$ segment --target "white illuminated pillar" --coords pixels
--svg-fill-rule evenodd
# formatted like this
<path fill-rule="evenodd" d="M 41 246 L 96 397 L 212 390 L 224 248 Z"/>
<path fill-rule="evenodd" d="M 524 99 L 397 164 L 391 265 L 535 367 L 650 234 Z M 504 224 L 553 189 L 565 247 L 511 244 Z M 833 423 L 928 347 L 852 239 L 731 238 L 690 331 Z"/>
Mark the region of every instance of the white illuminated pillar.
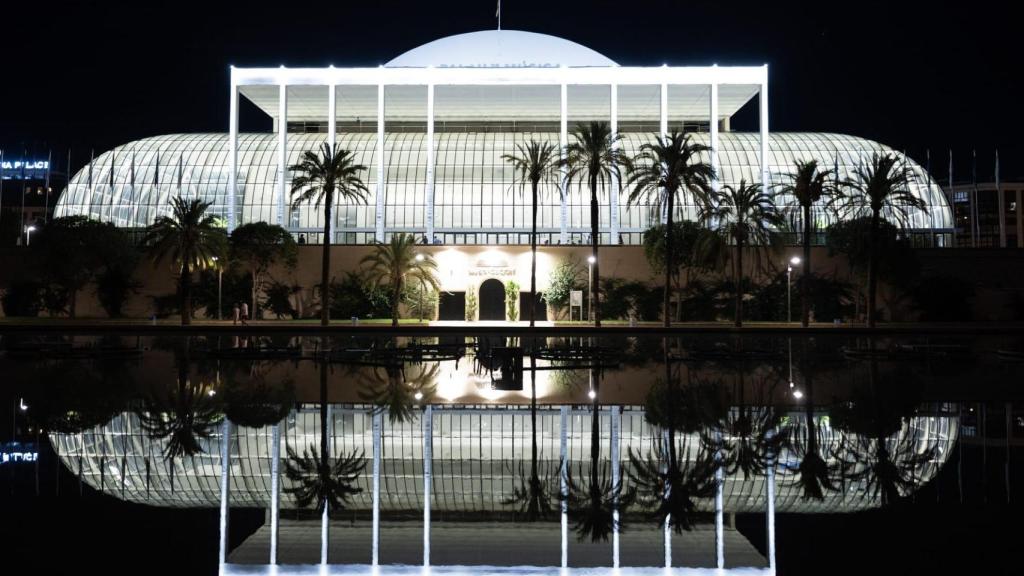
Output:
<path fill-rule="evenodd" d="M 222 422 L 220 443 L 221 455 L 220 500 L 220 509 L 219 528 L 220 532 L 219 547 L 219 569 L 222 573 L 227 559 L 228 537 L 228 522 L 230 498 L 229 492 L 230 476 L 230 458 L 231 424 L 230 419 L 224 418 Z"/>
<path fill-rule="evenodd" d="M 660 123 L 659 121 L 661 138 L 664 140 L 668 134 L 668 87 L 667 83 L 662 83 L 660 87 Z M 667 224 L 668 213 L 667 212 L 667 198 L 663 198 L 661 212 L 661 224 Z M 662 190 L 663 197 L 667 194 L 668 191 Z"/>
<path fill-rule="evenodd" d="M 712 168 L 715 172 L 715 177 L 712 181 L 712 187 L 717 190 L 720 178 L 718 161 L 719 143 L 719 115 L 718 86 L 717 82 L 710 85 L 710 94 L 709 115 L 710 119 L 709 126 L 710 163 Z"/>
<path fill-rule="evenodd" d="M 610 455 L 613 490 L 617 491 L 621 486 L 620 438 L 621 434 L 621 409 L 617 406 L 611 406 L 611 428 L 610 432 L 611 440 Z M 613 554 L 613 568 L 620 568 L 620 532 L 619 528 L 620 514 L 618 507 L 619 499 L 616 492 L 613 501 L 613 532 L 612 536 Z"/>
<path fill-rule="evenodd" d="M 377 103 L 377 143 L 376 147 L 377 165 L 375 239 L 379 242 L 384 242 L 385 236 L 384 226 L 385 218 L 385 124 L 385 86 L 381 82 L 378 86 Z"/>
<path fill-rule="evenodd" d="M 431 506 L 430 502 L 432 491 L 431 481 L 432 477 L 432 406 L 428 405 L 424 408 L 423 419 L 423 448 L 424 506 L 423 529 L 423 567 L 430 566 L 430 528 Z"/>
<path fill-rule="evenodd" d="M 567 197 L 569 192 L 567 189 L 567 168 L 563 165 L 560 171 L 561 194 L 560 197 L 560 244 L 568 244 L 568 214 Z M 567 85 L 563 82 L 560 88 L 560 153 L 563 163 L 566 157 L 565 152 L 568 143 L 567 100 Z"/>
<path fill-rule="evenodd" d="M 714 502 L 715 510 L 715 533 L 716 555 L 716 565 L 718 569 L 724 569 L 724 536 L 723 513 L 723 500 L 724 478 L 723 461 L 724 457 L 722 445 L 723 439 L 721 430 L 716 430 L 716 437 L 717 443 L 715 457 L 715 498 Z"/>
<path fill-rule="evenodd" d="M 279 85 L 278 141 L 278 197 L 276 221 L 279 226 L 286 226 L 285 209 L 287 190 L 286 186 L 287 166 L 287 85 L 283 83 Z"/>
<path fill-rule="evenodd" d="M 672 564 L 672 534 L 671 515 L 667 515 L 665 521 L 663 529 L 664 564 L 666 568 L 671 568 Z M 665 460 L 665 464 L 662 469 L 666 474 L 671 463 L 668 461 L 671 455 L 671 449 L 670 442 L 674 442 L 674 438 L 670 437 L 668 429 L 662 429 L 662 450 Z M 664 499 L 670 498 L 671 484 L 666 482 Z M 684 458 L 684 455 L 679 456 Z"/>
<path fill-rule="evenodd" d="M 761 181 L 762 185 L 766 190 L 769 185 L 768 151 L 769 147 L 769 123 L 768 90 L 767 65 L 764 65 L 764 78 L 760 86 L 760 95 L 759 93 L 760 107 L 759 121 L 760 127 L 760 147 Z"/>
<path fill-rule="evenodd" d="M 328 562 L 329 542 L 329 501 L 325 501 L 321 519 L 321 565 L 326 566 Z M 333 440 L 333 425 L 332 406 L 328 404 L 326 410 L 327 419 L 326 430 L 328 441 L 326 454 L 320 455 L 325 462 L 329 462 Z"/>
<path fill-rule="evenodd" d="M 380 486 L 382 431 L 382 418 L 383 412 L 377 411 L 372 414 L 372 442 L 373 458 L 372 471 L 373 475 L 372 482 L 372 565 L 376 567 L 379 563 L 380 512 Z"/>
<path fill-rule="evenodd" d="M 336 87 L 333 83 L 328 86 L 328 142 L 333 154 L 337 155 L 336 126 Z M 329 225 L 330 234 L 328 239 L 325 239 L 325 244 L 332 245 L 335 241 L 338 216 L 337 215 L 337 208 L 338 200 L 335 194 L 334 202 L 334 206 L 330 206 L 331 214 Z"/>
<path fill-rule="evenodd" d="M 1018 211 L 1016 220 L 1017 232 L 1017 248 L 1024 248 L 1024 218 L 1021 217 L 1021 211 L 1024 206 L 1024 192 L 1019 188 L 1016 192 L 1016 202 Z"/>
<path fill-rule="evenodd" d="M 228 232 L 233 231 L 236 225 L 236 214 L 235 207 L 237 191 L 238 152 L 238 88 L 234 76 L 234 67 L 231 66 L 231 88 L 229 111 L 229 136 L 228 140 L 229 152 L 229 166 L 228 185 L 226 202 L 227 206 L 227 218 Z"/>
<path fill-rule="evenodd" d="M 567 568 L 568 564 L 568 532 L 567 503 L 565 499 L 568 493 L 568 485 L 567 478 L 569 462 L 568 457 L 567 431 L 569 411 L 567 406 L 560 406 L 560 493 L 562 497 L 560 504 L 561 528 L 561 568 Z"/>
<path fill-rule="evenodd" d="M 618 177 L 613 172 L 610 186 L 609 198 L 610 220 L 610 244 L 615 245 L 619 244 L 619 222 L 618 203 L 620 190 Z M 618 133 L 618 124 L 617 120 L 618 110 L 618 100 L 617 96 L 618 88 L 617 84 L 610 85 L 610 119 L 611 133 L 614 135 Z M 618 149 L 621 145 L 617 141 L 613 143 L 614 149 Z"/>
<path fill-rule="evenodd" d="M 426 179 L 426 233 L 427 243 L 433 244 L 434 240 L 434 206 L 435 202 L 434 185 L 435 144 L 434 139 L 434 110 L 435 88 L 433 84 L 429 84 L 427 98 L 427 156 Z"/>
<path fill-rule="evenodd" d="M 278 551 L 279 523 L 280 501 L 280 424 L 274 424 L 271 430 L 271 523 L 270 546 L 270 557 L 269 561 L 271 565 L 277 564 Z"/>

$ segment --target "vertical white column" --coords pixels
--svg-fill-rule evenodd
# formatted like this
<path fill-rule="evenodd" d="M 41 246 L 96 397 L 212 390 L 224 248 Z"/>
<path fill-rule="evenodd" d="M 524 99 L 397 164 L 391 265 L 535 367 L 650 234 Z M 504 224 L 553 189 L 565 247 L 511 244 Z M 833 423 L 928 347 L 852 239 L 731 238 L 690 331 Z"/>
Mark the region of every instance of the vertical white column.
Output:
<path fill-rule="evenodd" d="M 326 566 L 328 562 L 329 542 L 329 502 L 325 502 L 321 520 L 321 565 Z M 325 461 L 329 462 L 333 442 L 333 423 L 332 408 L 329 403 L 326 409 L 327 417 L 327 424 L 326 429 L 328 440 L 327 447 L 328 445 L 327 453 L 321 456 Z"/>
<path fill-rule="evenodd" d="M 328 87 L 328 142 L 333 154 L 337 154 L 336 127 L 336 87 L 333 81 Z M 334 199 L 334 205 L 330 207 L 331 214 L 329 230 L 330 230 L 329 238 L 325 240 L 325 244 L 329 245 L 335 243 L 338 216 L 337 215 L 337 195 Z"/>
<path fill-rule="evenodd" d="M 621 487 L 621 470 L 620 447 L 621 425 L 621 406 L 611 406 L 611 445 L 610 450 L 612 481 L 613 490 L 618 491 Z M 612 540 L 613 550 L 613 568 L 620 568 L 620 532 L 619 528 L 620 514 L 618 507 L 619 500 L 616 492 L 613 501 L 613 536 Z"/>
<path fill-rule="evenodd" d="M 227 559 L 228 535 L 228 522 L 230 499 L 229 491 L 230 479 L 230 455 L 231 433 L 231 421 L 224 417 L 221 427 L 220 449 L 221 453 L 220 506 L 219 528 L 220 532 L 219 545 L 219 568 L 222 573 Z"/>
<path fill-rule="evenodd" d="M 560 493 L 562 498 L 560 503 L 561 529 L 561 568 L 568 568 L 568 530 L 567 503 L 565 499 L 568 493 L 568 485 L 567 478 L 569 462 L 568 459 L 568 451 L 567 434 L 569 411 L 568 406 L 560 406 Z"/>
<path fill-rule="evenodd" d="M 718 163 L 719 141 L 719 115 L 718 86 L 717 82 L 711 84 L 710 89 L 709 120 L 710 118 L 709 128 L 710 164 L 715 171 L 716 177 L 712 182 L 712 186 L 717 189 L 719 182 L 719 167 Z"/>
<path fill-rule="evenodd" d="M 269 564 L 273 565 L 277 564 L 278 554 L 279 521 L 280 501 L 280 424 L 274 424 L 271 429 L 271 519 L 270 552 Z"/>
<path fill-rule="evenodd" d="M 286 185 L 287 167 L 287 85 L 283 83 L 279 85 L 278 141 L 278 197 L 276 219 L 278 225 L 285 226 L 285 207 L 287 191 Z"/>
<path fill-rule="evenodd" d="M 671 568 L 672 564 L 672 520 L 671 515 L 667 515 L 664 523 L 663 530 L 664 564 L 665 568 Z M 667 473 L 670 463 L 668 460 L 671 454 L 670 442 L 674 442 L 674 438 L 670 437 L 668 429 L 662 429 L 662 452 L 665 463 L 662 469 L 663 473 Z M 664 498 L 667 499 L 671 496 L 671 484 L 666 481 Z M 684 454 L 679 457 L 685 457 Z"/>
<path fill-rule="evenodd" d="M 724 478 L 723 461 L 724 457 L 722 444 L 723 440 L 721 429 L 716 431 L 715 476 L 715 498 L 714 502 L 715 510 L 715 533 L 716 555 L 716 565 L 719 570 L 724 569 L 724 537 L 723 514 L 723 498 Z"/>
<path fill-rule="evenodd" d="M 775 538 L 775 454 L 769 454 L 766 470 L 766 505 L 768 568 L 771 574 L 775 573 L 776 565 Z M 770 442 L 774 434 L 774 430 L 769 430 L 766 434 L 766 439 Z"/>
<path fill-rule="evenodd" d="M 766 188 L 769 186 L 769 169 L 767 164 L 768 160 L 769 140 L 769 122 L 767 65 L 764 65 L 764 78 L 760 86 L 759 96 L 760 104 L 759 125 L 760 123 L 760 148 L 761 180 L 762 186 Z"/>
<path fill-rule="evenodd" d="M 379 563 L 380 514 L 380 486 L 382 431 L 382 420 L 383 412 L 377 411 L 372 414 L 372 442 L 373 458 L 372 471 L 373 475 L 372 484 L 372 565 L 376 567 Z"/>
<path fill-rule="evenodd" d="M 377 103 L 377 143 L 376 147 L 377 167 L 376 206 L 375 237 L 376 241 L 383 242 L 385 238 L 384 226 L 385 218 L 385 193 L 386 188 L 385 175 L 385 85 L 381 82 L 378 86 Z"/>
<path fill-rule="evenodd" d="M 660 109 L 659 113 L 660 117 L 659 126 L 660 135 L 663 140 L 668 136 L 668 87 L 667 83 L 662 83 L 660 87 Z M 663 198 L 661 210 L 661 224 L 667 224 L 668 213 L 667 212 L 667 199 Z M 666 195 L 666 191 L 662 190 L 662 196 Z"/>
<path fill-rule="evenodd" d="M 619 180 L 613 172 L 610 189 L 609 198 L 610 220 L 610 244 L 615 245 L 619 244 L 619 217 L 618 206 L 620 190 L 620 185 Z M 618 100 L 617 96 L 618 88 L 617 84 L 613 83 L 610 87 L 610 124 L 612 135 L 618 134 L 618 124 L 617 120 L 618 110 Z M 616 150 L 620 147 L 620 143 L 616 141 L 613 145 Z"/>
<path fill-rule="evenodd" d="M 560 171 L 561 194 L 560 198 L 560 244 L 568 244 L 568 214 L 567 197 L 569 192 L 567 188 L 567 170 L 564 165 Z M 565 160 L 565 150 L 568 144 L 567 109 L 567 85 L 563 82 L 560 88 L 560 148 L 561 160 Z"/>
<path fill-rule="evenodd" d="M 231 66 L 231 78 L 229 114 L 229 136 L 228 140 L 229 152 L 229 164 L 228 187 L 226 194 L 228 232 L 233 231 L 236 226 L 236 219 L 235 206 L 237 191 L 237 183 L 238 161 L 237 153 L 238 149 L 238 86 L 234 77 L 235 69 Z"/>
<path fill-rule="evenodd" d="M 430 528 L 432 484 L 432 406 L 427 405 L 423 414 L 423 473 L 424 483 L 423 487 L 424 493 L 423 540 L 423 563 L 425 567 L 430 565 Z"/>
<path fill-rule="evenodd" d="M 434 189 L 435 146 L 434 137 L 434 106 L 435 88 L 433 84 L 429 84 L 427 99 L 427 155 L 426 178 L 426 233 L 427 243 L 434 243 L 434 206 L 435 202 Z"/>

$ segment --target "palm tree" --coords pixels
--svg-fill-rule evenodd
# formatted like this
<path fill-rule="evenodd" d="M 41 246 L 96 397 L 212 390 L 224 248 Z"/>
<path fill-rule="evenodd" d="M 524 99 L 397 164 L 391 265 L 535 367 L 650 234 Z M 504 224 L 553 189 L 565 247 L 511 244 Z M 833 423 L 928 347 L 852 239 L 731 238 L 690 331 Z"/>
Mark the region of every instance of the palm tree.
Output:
<path fill-rule="evenodd" d="M 547 142 L 541 143 L 531 139 L 526 145 L 516 144 L 516 154 L 503 154 L 502 159 L 511 164 L 514 170 L 521 175 L 521 186 L 525 187 L 528 181 L 532 192 L 531 202 L 532 210 L 531 243 L 531 277 L 529 321 L 532 328 L 535 324 L 537 224 L 539 188 L 541 182 L 550 182 L 556 179 L 560 159 L 557 147 Z"/>
<path fill-rule="evenodd" d="M 332 209 L 335 202 L 335 195 L 348 202 L 365 203 L 369 192 L 360 175 L 367 167 L 356 163 L 354 152 L 347 150 L 335 150 L 329 143 L 323 143 L 318 154 L 313 151 L 304 151 L 300 163 L 290 167 L 289 170 L 299 173 L 293 178 L 291 190 L 291 206 L 293 210 L 304 202 L 313 201 L 315 207 L 324 206 L 324 223 L 321 286 L 321 325 L 328 326 L 330 315 L 329 304 L 330 260 Z"/>
<path fill-rule="evenodd" d="M 193 271 L 211 268 L 218 259 L 224 256 L 227 238 L 225 232 L 219 225 L 217 216 L 206 213 L 211 204 L 198 199 L 186 200 L 180 197 L 171 198 L 171 216 L 158 216 L 152 225 L 148 227 L 142 243 L 148 247 L 156 266 L 165 258 L 170 258 L 179 273 L 179 291 L 182 325 L 190 325 L 192 316 L 192 301 L 191 288 Z"/>
<path fill-rule="evenodd" d="M 216 399 L 215 386 L 207 380 L 190 378 L 190 364 L 189 345 L 187 342 L 175 349 L 177 374 L 175 387 L 166 388 L 159 387 L 146 397 L 141 411 L 137 412 L 142 429 L 150 439 L 164 441 L 163 456 L 170 466 L 171 491 L 174 490 L 175 459 L 179 457 L 190 457 L 203 452 L 202 441 L 210 438 L 220 424 L 224 416 Z"/>
<path fill-rule="evenodd" d="M 801 320 L 803 328 L 809 325 L 810 304 L 810 277 L 812 273 L 811 260 L 811 237 L 814 223 L 812 219 L 812 208 L 823 201 L 828 207 L 841 197 L 841 190 L 837 183 L 837 174 L 830 170 L 819 170 L 817 160 L 796 160 L 794 171 L 786 176 L 788 182 L 778 185 L 777 193 L 792 196 L 792 209 L 800 211 L 802 226 L 802 243 L 803 251 L 802 272 L 800 280 L 801 306 Z"/>
<path fill-rule="evenodd" d="M 513 488 L 513 493 L 501 503 L 505 505 L 516 505 L 521 516 L 527 523 L 545 519 L 554 513 L 550 488 L 553 482 L 549 474 L 541 478 L 538 465 L 537 420 L 536 370 L 534 358 L 531 354 L 531 403 L 530 407 L 531 423 L 531 451 L 530 472 L 527 478 L 520 467 L 520 485 Z"/>
<path fill-rule="evenodd" d="M 559 164 L 566 167 L 566 186 L 570 187 L 573 182 L 578 182 L 582 189 L 584 181 L 589 188 L 591 198 L 590 207 L 591 241 L 593 264 L 593 285 L 595 289 L 592 295 L 595 326 L 600 327 L 600 272 L 598 253 L 599 237 L 599 225 L 598 194 L 601 187 L 610 186 L 612 178 L 621 179 L 621 171 L 624 167 L 628 171 L 631 166 L 631 159 L 619 149 L 620 135 L 612 132 L 608 122 L 594 121 L 587 124 L 578 124 L 572 133 L 574 141 L 566 146 L 565 156 Z"/>
<path fill-rule="evenodd" d="M 374 251 L 363 258 L 360 263 L 366 267 L 366 280 L 372 284 L 385 286 L 390 292 L 392 311 L 392 326 L 397 327 L 400 314 L 399 307 L 404 287 L 411 281 L 419 283 L 421 286 L 428 285 L 437 292 L 441 287 L 436 274 L 438 265 L 431 255 L 416 252 L 415 236 L 402 233 L 393 235 L 389 243 L 377 243 Z"/>
<path fill-rule="evenodd" d="M 589 536 L 592 542 L 607 541 L 609 535 L 616 530 L 622 530 L 623 526 L 616 513 L 624 510 L 631 506 L 636 497 L 636 491 L 633 487 L 624 491 L 622 481 L 612 482 L 608 465 L 601 465 L 599 457 L 600 453 L 600 428 L 599 377 L 596 367 L 591 370 L 594 384 L 592 410 L 591 439 L 591 458 L 588 481 L 582 483 L 574 479 L 570 471 L 566 470 L 568 492 L 559 497 L 566 501 L 569 519 L 573 521 L 573 528 L 580 542 Z"/>
<path fill-rule="evenodd" d="M 353 496 L 362 492 L 362 488 L 355 485 L 366 464 L 362 451 L 358 450 L 346 455 L 341 455 L 332 459 L 330 455 L 328 433 L 328 400 L 327 396 L 328 362 L 322 359 L 320 369 L 320 445 L 319 450 L 312 444 L 304 448 L 301 457 L 288 445 L 285 474 L 291 484 L 283 489 L 285 493 L 293 496 L 297 505 L 301 508 L 315 507 L 322 519 L 322 533 L 326 535 L 329 528 L 328 520 L 331 512 L 343 510 Z"/>
<path fill-rule="evenodd" d="M 927 204 L 910 190 L 909 184 L 914 175 L 904 160 L 891 153 L 880 154 L 874 153 L 869 164 L 854 169 L 854 178 L 845 185 L 850 189 L 845 208 L 855 216 L 870 216 L 867 323 L 869 327 L 874 328 L 876 320 L 877 277 L 878 261 L 877 247 L 881 219 L 885 216 L 899 226 L 905 225 L 912 209 L 927 210 Z"/>
<path fill-rule="evenodd" d="M 671 281 L 674 271 L 674 244 L 673 240 L 675 207 L 678 195 L 680 201 L 688 197 L 700 206 L 707 206 L 712 193 L 711 183 L 715 178 L 714 168 L 708 163 L 701 160 L 699 154 L 711 152 L 708 146 L 692 142 L 690 135 L 674 131 L 666 137 L 657 136 L 656 142 L 642 145 L 638 154 L 632 161 L 633 165 L 625 188 L 633 187 L 628 198 L 628 206 L 645 199 L 667 211 L 667 224 L 665 228 L 665 267 L 664 326 L 669 327 L 671 323 L 670 307 Z"/>
<path fill-rule="evenodd" d="M 743 297 L 743 251 L 746 246 L 751 246 L 760 250 L 766 248 L 777 249 L 778 236 L 775 230 L 784 224 L 783 218 L 775 204 L 773 195 L 763 191 L 760 183 L 748 184 L 742 179 L 737 187 L 725 185 L 719 190 L 712 193 L 713 203 L 703 211 L 705 220 L 718 222 L 715 236 L 723 243 L 731 240 L 735 246 L 735 256 L 733 260 L 733 273 L 735 316 L 735 327 L 742 327 Z M 763 265 L 760 257 L 757 264 Z"/>

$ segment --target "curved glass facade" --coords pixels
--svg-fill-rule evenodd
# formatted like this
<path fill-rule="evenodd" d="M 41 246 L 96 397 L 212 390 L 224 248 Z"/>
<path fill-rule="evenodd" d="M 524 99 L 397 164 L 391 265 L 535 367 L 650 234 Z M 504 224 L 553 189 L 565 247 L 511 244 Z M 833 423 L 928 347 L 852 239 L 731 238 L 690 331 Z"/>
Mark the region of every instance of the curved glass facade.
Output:
<path fill-rule="evenodd" d="M 219 505 L 220 459 L 220 431 L 200 440 L 201 452 L 193 456 L 164 459 L 167 440 L 147 435 L 136 412 L 123 412 L 105 425 L 77 434 L 50 434 L 50 439 L 65 466 L 96 489 L 132 502 L 174 507 L 214 507 Z M 530 410 L 512 406 L 433 406 L 432 427 L 432 510 L 488 513 L 511 509 L 503 502 L 522 479 L 522 467 L 529 468 L 531 445 Z M 857 460 L 841 490 L 827 491 L 823 500 L 805 499 L 796 478 L 800 452 L 791 443 L 784 443 L 776 465 L 776 504 L 778 512 L 844 512 L 873 508 L 880 504 L 869 462 L 851 454 L 874 454 L 882 441 L 898 467 L 917 458 L 912 474 L 916 486 L 924 485 L 940 471 L 956 442 L 959 419 L 954 405 L 934 405 L 903 421 L 899 430 L 880 441 L 830 427 L 826 413 L 814 415 L 823 454 L 832 465 L 838 459 Z M 412 511 L 423 509 L 423 435 L 422 410 L 409 421 L 392 423 L 383 417 L 381 485 L 381 506 L 384 511 Z M 271 428 L 236 428 L 231 440 L 231 499 L 234 506 L 268 507 L 271 488 Z M 369 462 L 373 450 L 372 417 L 366 407 L 332 404 L 328 426 L 332 454 L 362 453 Z M 624 407 L 621 418 L 620 454 L 624 482 L 629 485 L 630 450 L 644 457 L 657 448 L 662 431 L 648 424 L 640 407 Z M 282 471 L 289 447 L 299 453 L 307 446 L 319 447 L 320 418 L 318 405 L 309 405 L 291 412 L 280 427 Z M 725 512 L 762 512 L 765 507 L 764 475 L 726 474 L 723 489 Z M 556 406 L 538 409 L 537 426 L 540 471 L 556 478 L 560 451 L 560 411 Z M 573 407 L 569 412 L 566 435 L 570 470 L 586 472 L 590 459 L 591 411 Z M 356 483 L 364 491 L 353 496 L 350 509 L 369 510 L 372 504 L 372 467 L 368 464 Z M 600 460 L 607 462 L 611 456 L 611 407 L 602 407 Z M 700 434 L 680 434 L 681 453 L 686 461 L 694 461 L 703 441 Z M 790 412 L 783 421 L 790 435 L 806 435 L 806 411 Z M 282 474 L 282 508 L 296 507 L 287 491 L 292 482 Z M 696 501 L 700 511 L 714 510 L 713 497 Z M 901 487 L 901 496 L 912 489 Z M 726 446 L 735 439 L 725 437 Z"/>
<path fill-rule="evenodd" d="M 176 134 L 138 140 L 102 154 L 72 178 L 54 210 L 57 216 L 84 215 L 126 227 L 144 227 L 169 210 L 169 197 L 198 197 L 213 203 L 212 211 L 227 218 L 228 138 L 226 134 Z M 447 244 L 529 244 L 530 197 L 501 155 L 514 153 L 516 145 L 534 139 L 558 143 L 558 133 L 477 131 L 468 130 L 435 133 L 434 229 L 439 240 Z M 427 146 L 424 132 L 393 132 L 386 135 L 384 151 L 383 223 L 386 236 L 400 231 L 423 235 L 427 228 Z M 819 133 L 772 133 L 768 153 L 768 170 L 771 184 L 782 183 L 796 160 L 816 159 L 824 167 L 838 169 L 841 178 L 848 178 L 877 151 L 903 155 L 875 142 L 850 136 Z M 238 195 L 235 202 L 237 222 L 277 222 L 279 201 L 278 138 L 276 134 L 241 134 L 238 141 Z M 362 177 L 372 193 L 367 205 L 337 205 L 334 243 L 369 243 L 375 239 L 378 153 L 376 133 L 338 133 L 338 147 L 355 151 L 358 161 L 368 168 Z M 760 181 L 759 138 L 757 133 L 719 133 L 718 159 L 722 184 Z M 943 232 L 952 229 L 951 211 L 939 185 L 916 162 L 906 159 L 912 174 L 911 189 L 929 209 L 909 211 L 908 228 L 925 232 Z M 626 206 L 626 191 L 618 192 L 618 229 L 624 244 L 640 243 L 642 232 L 661 219 L 650 205 Z M 587 242 L 590 231 L 589 192 L 574 186 L 566 196 L 569 243 Z M 561 199 L 553 183 L 544 189 L 537 223 L 542 242 L 558 243 L 562 226 Z M 291 209 L 286 200 L 282 224 L 295 233 L 304 233 L 316 240 L 322 227 L 322 211 L 309 204 Z M 287 164 L 296 164 L 301 154 L 327 141 L 324 133 L 289 133 Z M 602 194 L 600 212 L 603 243 L 611 240 L 611 205 L 608 194 Z M 622 149 L 631 154 L 653 137 L 647 132 L 625 132 Z M 813 215 L 819 228 L 831 222 L 835 216 L 821 209 Z M 694 219 L 694 206 L 681 206 L 679 217 Z M 696 141 L 707 144 L 708 133 L 694 133 Z M 778 198 L 779 204 L 788 204 L 789 198 Z"/>

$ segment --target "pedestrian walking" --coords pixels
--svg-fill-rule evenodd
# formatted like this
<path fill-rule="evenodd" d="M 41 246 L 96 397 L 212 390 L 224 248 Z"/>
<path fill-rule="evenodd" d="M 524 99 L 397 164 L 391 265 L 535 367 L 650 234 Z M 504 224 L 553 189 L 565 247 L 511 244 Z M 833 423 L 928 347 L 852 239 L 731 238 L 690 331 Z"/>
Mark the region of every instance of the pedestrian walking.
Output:
<path fill-rule="evenodd" d="M 247 302 L 241 302 L 241 321 L 242 325 L 246 325 L 249 318 L 249 308 Z"/>
<path fill-rule="evenodd" d="M 240 309 L 239 305 L 236 301 L 233 306 L 233 325 L 238 325 L 240 318 Z"/>

